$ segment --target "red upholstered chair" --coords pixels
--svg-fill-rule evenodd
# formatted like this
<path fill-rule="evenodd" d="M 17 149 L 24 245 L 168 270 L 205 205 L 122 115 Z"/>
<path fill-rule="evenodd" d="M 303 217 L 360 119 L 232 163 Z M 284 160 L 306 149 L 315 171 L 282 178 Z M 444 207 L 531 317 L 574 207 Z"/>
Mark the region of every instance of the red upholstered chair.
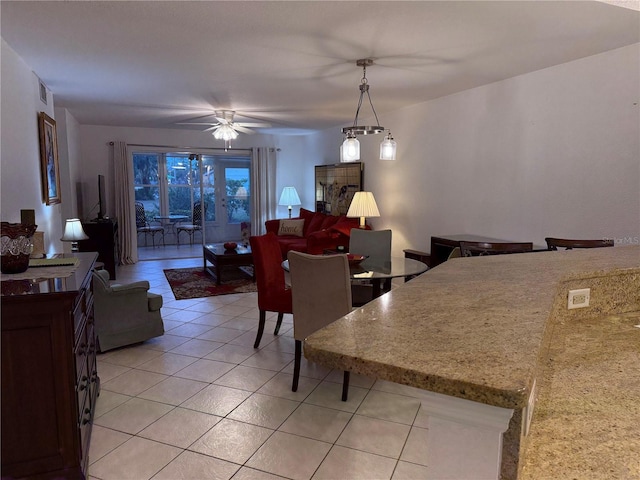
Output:
<path fill-rule="evenodd" d="M 259 320 L 259 327 L 253 348 L 258 348 L 263 334 L 267 311 L 278 312 L 277 323 L 273 334 L 278 335 L 284 313 L 292 314 L 292 298 L 291 289 L 285 284 L 285 274 L 282 265 L 282 255 L 276 235 L 271 232 L 261 236 L 253 236 L 249 238 L 252 251 L 258 294 Z"/>

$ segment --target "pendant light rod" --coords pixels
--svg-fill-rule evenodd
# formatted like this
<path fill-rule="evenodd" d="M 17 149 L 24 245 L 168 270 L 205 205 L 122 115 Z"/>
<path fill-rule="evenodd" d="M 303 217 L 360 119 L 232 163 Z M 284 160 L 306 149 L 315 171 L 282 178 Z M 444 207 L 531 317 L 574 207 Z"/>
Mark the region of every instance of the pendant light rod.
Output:
<path fill-rule="evenodd" d="M 368 81 L 366 77 L 366 67 L 374 64 L 373 59 L 369 58 L 356 60 L 356 65 L 363 68 L 363 76 L 359 86 L 360 94 L 357 108 L 353 124 L 351 127 L 346 127 L 342 129 L 342 134 L 348 134 L 363 135 L 383 133 L 385 131 L 384 127 L 380 126 L 378 118 L 370 96 Z M 358 118 L 363 99 L 365 93 L 367 94 L 368 100 L 375 117 L 377 125 L 371 126 L 364 126 L 358 125 Z"/>

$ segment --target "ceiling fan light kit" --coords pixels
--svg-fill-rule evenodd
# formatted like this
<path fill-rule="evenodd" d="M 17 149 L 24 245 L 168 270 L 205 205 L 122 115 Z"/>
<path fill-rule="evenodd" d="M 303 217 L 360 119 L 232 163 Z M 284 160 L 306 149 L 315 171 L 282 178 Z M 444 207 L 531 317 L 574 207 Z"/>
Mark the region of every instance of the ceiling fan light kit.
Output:
<path fill-rule="evenodd" d="M 366 76 L 366 67 L 374 64 L 373 59 L 369 58 L 356 60 L 356 65 L 363 68 L 363 76 L 359 86 L 360 94 L 354 121 L 352 126 L 343 128 L 342 133 L 346 136 L 340 150 L 340 162 L 353 162 L 360 159 L 360 147 L 359 142 L 356 137 L 358 135 L 367 135 L 383 133 L 386 129 L 379 125 L 379 121 L 369 93 L 369 85 Z M 396 160 L 396 155 L 397 145 L 388 129 L 388 133 L 380 145 L 380 160 Z M 376 121 L 377 125 L 371 126 L 366 126 L 358 125 L 358 118 L 363 99 L 365 92 L 368 99 Z"/>
<path fill-rule="evenodd" d="M 239 135 L 237 131 L 233 129 L 230 125 L 226 124 L 215 129 L 212 133 L 215 139 L 227 141 L 235 140 Z"/>
<path fill-rule="evenodd" d="M 190 122 L 177 124 L 182 125 L 205 125 L 210 126 L 203 131 L 207 132 L 210 131 L 216 140 L 223 140 L 225 143 L 225 150 L 231 147 L 230 142 L 238 137 L 240 133 L 252 134 L 255 133 L 251 128 L 268 128 L 272 126 L 268 123 L 260 122 L 249 123 L 241 122 L 235 122 L 234 117 L 237 111 L 231 110 L 215 110 L 213 114 L 218 123 L 201 122 L 197 123 Z"/>

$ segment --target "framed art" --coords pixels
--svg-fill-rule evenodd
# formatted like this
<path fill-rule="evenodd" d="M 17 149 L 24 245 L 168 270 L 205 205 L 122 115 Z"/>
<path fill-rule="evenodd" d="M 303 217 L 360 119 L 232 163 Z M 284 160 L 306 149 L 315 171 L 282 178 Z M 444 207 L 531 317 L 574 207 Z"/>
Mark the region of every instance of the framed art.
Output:
<path fill-rule="evenodd" d="M 61 198 L 57 142 L 56 121 L 43 112 L 40 112 L 38 118 L 39 122 L 40 151 L 41 173 L 43 200 L 46 205 L 51 205 L 61 203 Z"/>
<path fill-rule="evenodd" d="M 332 165 L 323 165 L 315 166 L 315 173 L 316 211 L 335 216 L 346 215 L 355 192 L 363 190 L 363 170 L 364 166 L 363 162 L 352 162 Z"/>

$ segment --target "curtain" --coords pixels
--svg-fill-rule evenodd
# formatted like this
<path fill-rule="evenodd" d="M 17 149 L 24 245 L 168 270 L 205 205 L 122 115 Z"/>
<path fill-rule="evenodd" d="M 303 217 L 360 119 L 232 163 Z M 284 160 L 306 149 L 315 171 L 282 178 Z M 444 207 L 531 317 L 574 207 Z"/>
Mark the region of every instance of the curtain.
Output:
<path fill-rule="evenodd" d="M 277 152 L 275 148 L 259 147 L 261 148 L 252 148 L 251 173 L 251 196 L 252 200 L 251 211 L 251 235 L 263 235 L 266 231 L 264 225 L 266 220 L 275 218 L 277 197 L 276 186 L 276 172 Z"/>
<path fill-rule="evenodd" d="M 137 263 L 138 259 L 137 248 L 137 232 L 135 222 L 135 194 L 133 184 L 133 174 L 132 163 L 129 158 L 127 146 L 126 142 L 116 141 L 113 145 L 114 182 L 115 186 L 115 211 L 118 222 L 118 236 L 119 258 L 120 264 L 132 264 Z"/>

